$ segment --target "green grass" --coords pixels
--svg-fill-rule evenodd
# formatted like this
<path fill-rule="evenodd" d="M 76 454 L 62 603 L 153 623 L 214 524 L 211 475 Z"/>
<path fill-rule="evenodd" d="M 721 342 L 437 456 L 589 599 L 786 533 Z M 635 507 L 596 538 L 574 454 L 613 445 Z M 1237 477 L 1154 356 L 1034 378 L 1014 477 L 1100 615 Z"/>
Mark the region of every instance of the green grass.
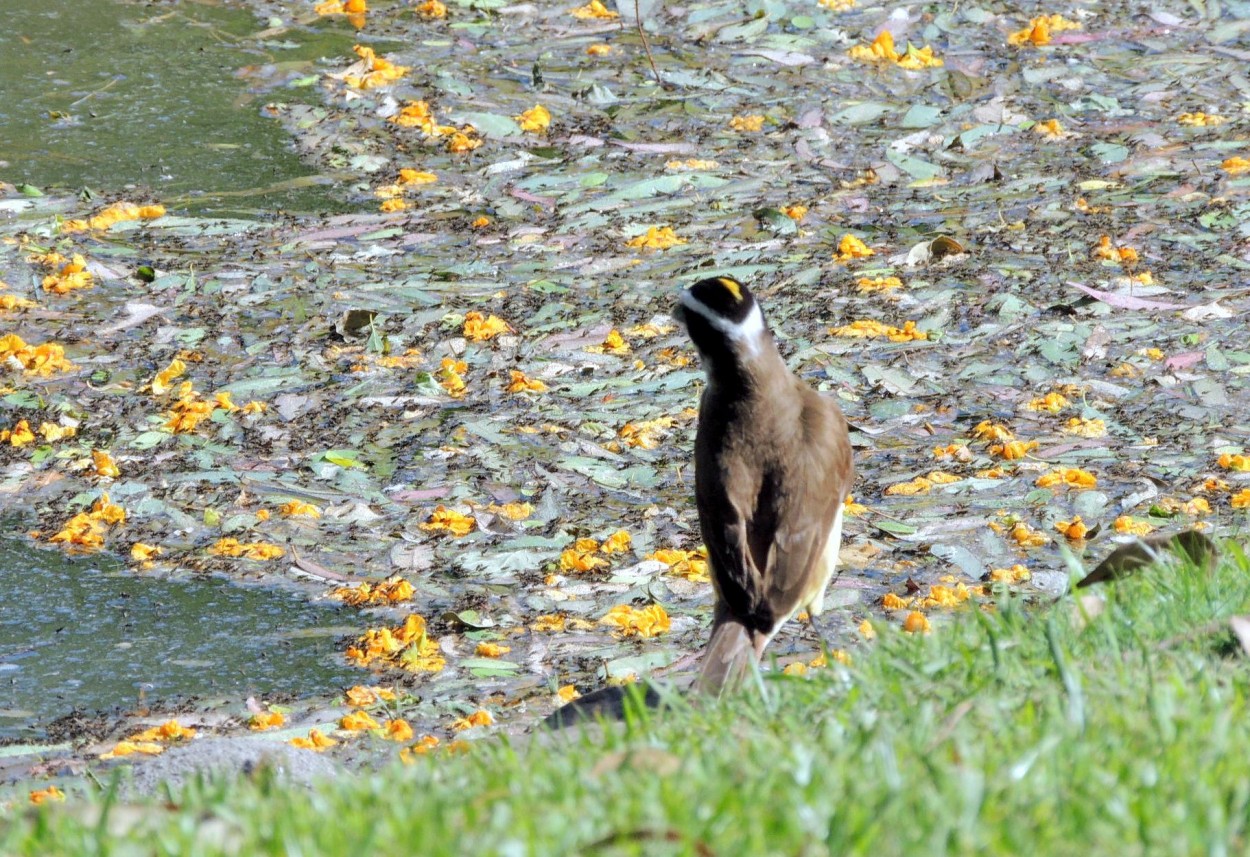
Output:
<path fill-rule="evenodd" d="M 538 742 L 482 743 L 463 756 L 438 756 L 311 792 L 254 782 L 197 786 L 175 802 L 146 808 L 79 796 L 49 810 L 13 810 L 0 836 L 0 853 L 9 854 L 597 854 L 1235 854 L 1247 851 L 1250 816 L 1250 663 L 1228 627 L 1228 617 L 1250 611 L 1250 562 L 1234 547 L 1212 575 L 1192 568 L 1152 569 L 1098 593 L 1107 599 L 1101 614 L 1085 622 L 1072 596 L 1038 610 L 1004 599 L 994 613 L 971 610 L 951 616 L 925 638 L 886 632 L 847 669 L 833 668 L 815 678 L 769 681 L 769 703 L 753 695 L 698 710 L 668 711 L 606 733 L 548 747 Z"/>

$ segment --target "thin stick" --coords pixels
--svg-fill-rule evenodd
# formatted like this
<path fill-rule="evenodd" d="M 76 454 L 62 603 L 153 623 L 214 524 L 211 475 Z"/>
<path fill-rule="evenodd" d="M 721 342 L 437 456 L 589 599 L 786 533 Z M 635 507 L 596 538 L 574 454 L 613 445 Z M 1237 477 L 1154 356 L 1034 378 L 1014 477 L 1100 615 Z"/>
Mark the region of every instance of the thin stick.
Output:
<path fill-rule="evenodd" d="M 652 71 L 658 85 L 663 86 L 663 82 L 660 76 L 650 49 L 641 18 L 640 9 L 640 0 L 634 0 L 636 26 Z"/>

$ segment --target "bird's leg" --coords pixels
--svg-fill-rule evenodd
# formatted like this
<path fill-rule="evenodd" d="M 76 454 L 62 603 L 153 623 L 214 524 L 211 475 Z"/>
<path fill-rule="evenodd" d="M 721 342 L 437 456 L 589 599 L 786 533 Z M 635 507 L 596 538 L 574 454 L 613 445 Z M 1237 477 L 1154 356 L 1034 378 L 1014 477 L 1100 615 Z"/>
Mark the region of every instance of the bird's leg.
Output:
<path fill-rule="evenodd" d="M 763 661 L 763 653 L 772 635 L 766 635 L 756 632 L 751 636 L 754 647 L 753 655 L 751 659 L 751 672 L 755 685 L 767 709 L 771 712 L 773 711 L 773 702 L 764 683 L 761 665 Z"/>

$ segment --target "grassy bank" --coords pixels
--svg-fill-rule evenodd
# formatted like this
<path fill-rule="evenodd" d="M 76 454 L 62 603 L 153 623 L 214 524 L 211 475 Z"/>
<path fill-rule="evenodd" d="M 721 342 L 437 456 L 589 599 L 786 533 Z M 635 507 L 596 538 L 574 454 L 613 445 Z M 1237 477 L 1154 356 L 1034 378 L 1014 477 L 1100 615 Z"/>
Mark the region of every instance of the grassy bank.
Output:
<path fill-rule="evenodd" d="M 594 741 L 583 737 L 566 747 L 516 740 L 511 746 L 479 743 L 467 754 L 434 756 L 360 780 L 333 783 L 314 794 L 255 782 L 199 788 L 169 804 L 142 809 L 103 797 L 17 813 L 0 838 L 4 854 L 530 854 L 594 853 L 693 854 L 1023 853 L 1218 854 L 1243 852 L 1250 809 L 1250 719 L 1246 654 L 1228 619 L 1250 611 L 1250 564 L 1236 548 L 1211 576 L 1193 569 L 1148 570 L 1079 604 L 1070 597 L 1039 611 L 1004 602 L 995 613 L 966 611 L 920 638 L 887 631 L 847 669 L 836 666 L 812 678 L 770 681 L 770 702 L 737 700 L 703 710 L 669 711 Z"/>

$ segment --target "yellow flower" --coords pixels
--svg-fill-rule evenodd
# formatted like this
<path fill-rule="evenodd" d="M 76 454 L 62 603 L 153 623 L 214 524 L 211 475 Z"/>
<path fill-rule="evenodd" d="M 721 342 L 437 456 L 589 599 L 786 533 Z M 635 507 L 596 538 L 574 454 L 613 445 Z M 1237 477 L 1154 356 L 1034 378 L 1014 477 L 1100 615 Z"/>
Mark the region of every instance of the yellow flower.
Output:
<path fill-rule="evenodd" d="M 926 609 L 939 608 L 952 608 L 960 606 L 970 598 L 971 592 L 965 584 L 958 582 L 955 586 L 939 585 L 931 585 L 929 594 L 920 600 L 920 606 Z"/>
<path fill-rule="evenodd" d="M 349 704 L 358 707 L 366 707 L 381 701 L 393 701 L 397 698 L 395 692 L 389 688 L 369 687 L 358 685 L 346 690 L 345 697 Z"/>
<path fill-rule="evenodd" d="M 490 725 L 494 723 L 494 719 L 490 712 L 484 709 L 479 709 L 468 716 L 456 719 L 451 725 L 451 728 L 456 731 L 462 731 L 472 728 Z"/>
<path fill-rule="evenodd" d="M 65 794 L 55 785 L 51 785 L 46 788 L 39 790 L 30 790 L 28 800 L 33 805 L 40 805 L 49 801 L 65 801 Z"/>
<path fill-rule="evenodd" d="M 1194 127 L 1208 127 L 1217 126 L 1228 121 L 1226 117 L 1215 114 L 1209 114 L 1200 111 L 1196 112 L 1188 112 L 1180 114 L 1176 120 L 1180 125 Z"/>
<path fill-rule="evenodd" d="M 244 549 L 242 554 L 243 558 L 262 561 L 277 559 L 285 556 L 285 550 L 281 547 L 274 544 L 263 542 L 254 542 L 241 545 Z"/>
<path fill-rule="evenodd" d="M 874 62 L 882 60 L 893 62 L 898 60 L 899 56 L 896 50 L 892 32 L 883 29 L 869 46 L 857 45 L 848 50 L 848 55 L 853 59 L 868 62 Z"/>
<path fill-rule="evenodd" d="M 687 244 L 687 241 L 677 236 L 671 226 L 656 227 L 652 226 L 644 233 L 626 241 L 624 246 L 637 249 L 649 249 L 664 250 L 677 246 Z"/>
<path fill-rule="evenodd" d="M 1128 246 L 1114 247 L 1109 236 L 1103 234 L 1099 240 L 1099 244 L 1092 252 L 1093 257 L 1122 264 L 1135 264 L 1139 259 L 1139 254 L 1135 249 Z"/>
<path fill-rule="evenodd" d="M 1017 522 L 1013 526 L 1009 534 L 1012 539 L 1015 540 L 1020 547 L 1036 547 L 1046 544 L 1048 540 L 1044 535 L 1034 530 L 1023 522 Z"/>
<path fill-rule="evenodd" d="M 416 756 L 425 755 L 438 747 L 441 742 L 437 737 L 430 735 L 425 735 L 415 744 L 410 747 L 403 748 L 400 752 L 400 760 L 409 765 L 414 762 Z"/>
<path fill-rule="evenodd" d="M 572 684 L 561 686 L 556 692 L 556 697 L 561 704 L 567 704 L 572 701 L 581 697 L 580 693 Z"/>
<path fill-rule="evenodd" d="M 189 740 L 197 734 L 195 729 L 182 726 L 178 721 L 171 719 L 158 726 L 152 727 L 130 736 L 127 740 L 134 742 L 168 742 Z"/>
<path fill-rule="evenodd" d="M 415 592 L 414 587 L 401 576 L 395 575 L 379 583 L 363 582 L 354 587 L 336 587 L 329 593 L 330 597 L 352 606 L 361 606 L 386 605 L 411 600 Z"/>
<path fill-rule="evenodd" d="M 365 711 L 353 711 L 342 717 L 339 722 L 339 728 L 345 731 L 365 731 L 376 730 L 381 728 L 377 722 Z"/>
<path fill-rule="evenodd" d="M 1144 536 L 1155 530 L 1155 527 L 1147 522 L 1143 521 L 1137 521 L 1133 517 L 1126 515 L 1121 515 L 1114 519 L 1112 526 L 1117 533 L 1128 534 L 1139 536 Z"/>
<path fill-rule="evenodd" d="M 1235 494 L 1230 497 L 1230 504 L 1233 509 L 1246 509 L 1250 508 L 1250 488 L 1246 488 Z"/>
<path fill-rule="evenodd" d="M 404 200 L 399 198 L 386 199 L 379 207 L 379 210 L 384 213 L 392 213 L 404 210 L 408 207 L 408 203 Z"/>
<path fill-rule="evenodd" d="M 987 450 L 990 455 L 997 456 L 1009 461 L 1021 460 L 1030 452 L 1039 447 L 1038 441 L 1026 441 L 1014 440 L 1001 444 L 990 445 Z"/>
<path fill-rule="evenodd" d="M 66 263 L 56 272 L 45 276 L 42 281 L 42 286 L 46 292 L 62 295 L 74 290 L 86 288 L 92 286 L 92 274 L 86 270 L 86 263 L 84 257 L 80 254 L 74 254 L 71 260 Z"/>
<path fill-rule="evenodd" d="M 1074 541 L 1082 540 L 1088 534 L 1088 529 L 1080 516 L 1076 516 L 1070 521 L 1059 521 L 1054 524 L 1055 530 L 1069 540 Z"/>
<path fill-rule="evenodd" d="M 885 489 L 884 494 L 888 496 L 912 496 L 928 493 L 933 486 L 933 482 L 924 476 L 918 476 L 912 480 L 891 485 Z"/>
<path fill-rule="evenodd" d="M 838 250 L 834 257 L 835 261 L 844 263 L 855 259 L 866 258 L 875 254 L 874 250 L 869 247 L 860 239 L 849 233 L 842 236 L 839 243 Z"/>
<path fill-rule="evenodd" d="M 510 380 L 506 391 L 514 394 L 528 392 L 538 393 L 547 392 L 549 388 L 543 381 L 527 377 L 522 371 L 516 370 L 509 370 Z"/>
<path fill-rule="evenodd" d="M 867 640 L 875 639 L 876 635 L 875 629 L 869 619 L 865 618 L 857 627 L 858 633 Z"/>
<path fill-rule="evenodd" d="M 719 168 L 719 164 L 716 160 L 702 159 L 692 159 L 683 160 L 671 160 L 666 162 L 665 167 L 670 170 L 712 170 Z"/>
<path fill-rule="evenodd" d="M 24 419 L 17 422 L 11 430 L 6 430 L 0 431 L 0 443 L 7 442 L 11 446 L 16 448 L 33 443 L 37 438 L 31 429 L 27 420 Z"/>
<path fill-rule="evenodd" d="M 631 547 L 632 540 L 630 535 L 626 530 L 621 530 L 614 533 L 605 540 L 600 546 L 601 553 L 609 554 L 628 551 Z"/>
<path fill-rule="evenodd" d="M 599 0 L 592 0 L 584 6 L 571 10 L 570 14 L 579 19 L 605 19 L 612 20 L 619 17 L 618 13 L 609 9 Z"/>
<path fill-rule="evenodd" d="M 895 276 L 888 276 L 886 277 L 870 278 L 862 277 L 857 280 L 857 288 L 862 293 L 867 293 L 887 291 L 903 286 L 901 280 Z"/>
<path fill-rule="evenodd" d="M 1051 139 L 1060 139 L 1065 135 L 1065 131 L 1057 119 L 1051 119 L 1036 123 L 1032 129 L 1035 134 Z"/>
<path fill-rule="evenodd" d="M 654 560 L 662 562 L 669 566 L 669 571 L 673 574 L 697 583 L 710 582 L 710 577 L 706 547 L 701 547 L 695 551 L 668 549 L 659 550 L 647 556 L 647 560 Z"/>
<path fill-rule="evenodd" d="M 801 676 L 806 675 L 808 668 L 807 664 L 797 661 L 786 665 L 781 672 L 788 676 Z"/>
<path fill-rule="evenodd" d="M 747 115 L 736 115 L 732 117 L 729 123 L 729 127 L 733 130 L 739 132 L 761 132 L 765 119 L 764 115 L 752 114 Z"/>
<path fill-rule="evenodd" d="M 844 326 L 829 329 L 829 333 L 836 336 L 858 338 L 879 338 L 884 337 L 894 342 L 923 341 L 928 339 L 928 333 L 918 330 L 914 321 L 906 321 L 901 329 L 879 321 L 868 319 L 861 319 Z"/>
<path fill-rule="evenodd" d="M 410 741 L 413 737 L 414 733 L 410 724 L 405 720 L 401 718 L 395 718 L 386 721 L 383 725 L 383 735 L 386 739 L 400 743 Z"/>
<path fill-rule="evenodd" d="M 619 435 L 629 447 L 647 449 L 655 449 L 660 445 L 661 439 L 673 425 L 673 419 L 668 417 L 662 417 L 637 423 L 628 423 L 619 430 Z"/>
<path fill-rule="evenodd" d="M 389 84 L 399 79 L 408 72 L 411 68 L 396 65 L 384 58 L 376 56 L 372 48 L 356 44 L 352 49 L 360 59 L 345 72 L 342 79 L 352 88 L 361 89 L 369 89 Z"/>
<path fill-rule="evenodd" d="M 944 66 L 944 61 L 934 55 L 931 46 L 926 45 L 922 48 L 917 48 L 909 43 L 905 52 L 901 55 L 897 52 L 891 31 L 883 30 L 869 46 L 858 45 L 851 48 L 847 55 L 853 59 L 865 62 L 889 61 L 909 70 L 919 70 L 925 68 Z"/>
<path fill-rule="evenodd" d="M 502 319 L 494 315 L 484 316 L 479 312 L 468 312 L 465 317 L 463 332 L 464 336 L 473 341 L 486 341 L 502 334 L 512 332 L 512 328 Z"/>
<path fill-rule="evenodd" d="M 285 717 L 282 712 L 274 711 L 265 711 L 253 714 L 249 720 L 249 728 L 253 731 L 265 731 L 270 729 L 279 728 L 285 724 Z"/>
<path fill-rule="evenodd" d="M 416 6 L 414 10 L 418 16 L 430 19 L 438 19 L 445 18 L 447 13 L 447 6 L 439 0 L 425 0 Z"/>
<path fill-rule="evenodd" d="M 448 509 L 440 504 L 426 522 L 419 524 L 420 528 L 428 532 L 436 532 L 443 531 L 451 533 L 456 538 L 463 537 L 473 530 L 476 523 L 474 518 L 456 511 Z"/>
<path fill-rule="evenodd" d="M 609 44 L 599 43 L 588 45 L 585 53 L 590 56 L 601 57 L 609 55 L 612 50 L 611 46 Z"/>
<path fill-rule="evenodd" d="M 1223 161 L 1220 168 L 1232 176 L 1240 175 L 1243 173 L 1250 172 L 1250 160 L 1239 156 L 1234 156 Z"/>
<path fill-rule="evenodd" d="M 459 398 L 463 396 L 466 390 L 467 386 L 462 374 L 468 370 L 467 362 L 447 357 L 442 359 L 440 369 L 438 373 L 440 385 L 454 398 Z"/>
<path fill-rule="evenodd" d="M 308 749 L 319 752 L 337 744 L 337 741 L 324 735 L 319 729 L 310 729 L 307 737 L 297 737 L 290 739 L 287 743 L 295 747 L 303 749 Z"/>
<path fill-rule="evenodd" d="M 429 172 L 419 171 L 414 168 L 401 168 L 399 171 L 398 183 L 402 185 L 414 185 L 427 184 L 437 182 L 437 175 Z"/>
<path fill-rule="evenodd" d="M 534 107 L 524 111 L 519 115 L 514 117 L 523 131 L 533 133 L 546 132 L 552 120 L 551 114 L 543 105 L 535 105 Z"/>
<path fill-rule="evenodd" d="M 1058 14 L 1033 18 L 1025 28 L 1009 35 L 1008 40 L 1009 45 L 1016 46 L 1025 46 L 1030 45 L 1036 47 L 1044 46 L 1050 43 L 1052 33 L 1080 29 L 1081 25 Z"/>
<path fill-rule="evenodd" d="M 471 228 L 481 229 L 491 225 L 492 221 L 489 217 L 483 215 L 478 217 L 470 223 Z"/>
<path fill-rule="evenodd" d="M 1067 468 L 1059 470 L 1054 470 L 1040 476 L 1035 483 L 1038 487 L 1048 488 L 1062 485 L 1069 488 L 1080 490 L 1088 490 L 1097 487 L 1097 479 L 1095 475 L 1079 468 Z"/>
<path fill-rule="evenodd" d="M 864 514 L 867 510 L 867 506 L 854 501 L 853 496 L 848 495 L 844 501 L 842 508 L 845 514 L 849 516 L 856 517 Z"/>
<path fill-rule="evenodd" d="M 559 614 L 545 614 L 537 617 L 531 626 L 531 630 L 542 632 L 555 632 L 564 630 L 567 622 L 566 616 Z"/>
<path fill-rule="evenodd" d="M 487 508 L 492 513 L 497 514 L 512 520 L 518 521 L 527 519 L 533 514 L 534 508 L 532 504 L 527 502 L 515 502 L 498 505 L 490 504 Z"/>
<path fill-rule="evenodd" d="M 905 599 L 893 593 L 887 592 L 882 599 L 882 608 L 888 611 L 892 611 L 906 608 L 911 604 L 911 599 Z"/>
<path fill-rule="evenodd" d="M 808 207 L 800 204 L 783 206 L 779 209 L 784 215 L 797 222 L 801 222 L 809 211 Z"/>
<path fill-rule="evenodd" d="M 590 352 L 611 354 L 618 356 L 624 356 L 631 353 L 632 348 L 617 329 L 612 329 L 605 338 L 602 344 L 595 346 L 587 346 L 585 350 Z"/>
<path fill-rule="evenodd" d="M 483 144 L 482 140 L 476 137 L 476 130 L 470 126 L 457 131 L 453 129 L 447 143 L 447 148 L 449 152 L 458 154 L 470 152 L 478 148 Z"/>
<path fill-rule="evenodd" d="M 573 545 L 562 552 L 559 565 L 562 570 L 568 572 L 586 572 L 607 565 L 607 561 L 600 557 L 594 555 L 599 546 L 595 539 L 579 539 Z"/>
<path fill-rule="evenodd" d="M 932 47 L 927 45 L 919 49 L 908 42 L 906 53 L 894 61 L 899 67 L 910 70 L 919 70 L 927 68 L 939 68 L 944 66 L 944 60 L 934 55 Z"/>
<path fill-rule="evenodd" d="M 974 427 L 972 431 L 974 438 L 981 440 L 992 440 L 1004 442 L 1010 441 L 1014 439 L 1014 435 L 1006 426 L 986 420 Z"/>
<path fill-rule="evenodd" d="M 302 501 L 297 500 L 293 500 L 279 506 L 279 512 L 286 517 L 302 516 L 314 518 L 319 518 L 321 515 L 321 510 L 316 505 Z"/>
<path fill-rule="evenodd" d="M 420 129 L 428 136 L 441 136 L 444 130 L 444 126 L 439 126 L 436 122 L 428 102 L 420 100 L 416 101 L 409 101 L 400 108 L 399 112 L 391 116 L 388 121 L 402 127 L 415 127 Z"/>
<path fill-rule="evenodd" d="M 163 553 L 163 549 L 158 546 L 149 545 L 141 542 L 137 542 L 132 545 L 130 552 L 131 559 L 137 562 L 148 564 L 155 558 L 159 556 Z"/>
<path fill-rule="evenodd" d="M 100 450 L 92 450 L 92 459 L 96 476 L 107 478 L 116 478 L 120 476 L 120 472 L 116 464 L 110 455 L 106 451 Z"/>
<path fill-rule="evenodd" d="M 852 10 L 857 4 L 857 0 L 819 0 L 819 4 L 823 7 L 836 12 L 842 12 Z"/>
<path fill-rule="evenodd" d="M 1027 581 L 1031 579 L 1031 572 L 1024 566 L 1020 564 L 1016 564 L 1008 568 L 1004 568 L 992 569 L 989 574 L 990 581 L 1001 583 L 1019 583 Z"/>
<path fill-rule="evenodd" d="M 1055 414 L 1069 406 L 1069 400 L 1059 392 L 1052 392 L 1043 397 L 1033 399 L 1025 405 L 1026 409 L 1034 411 L 1046 411 L 1050 413 Z"/>
<path fill-rule="evenodd" d="M 1243 472 L 1250 472 L 1250 457 L 1240 454 L 1226 454 L 1221 455 L 1218 460 L 1218 465 L 1225 469 Z"/>
<path fill-rule="evenodd" d="M 123 740 L 113 747 L 113 749 L 99 755 L 100 760 L 108 760 L 133 755 L 158 755 L 164 751 L 164 746 L 155 742 L 138 742 Z"/>
<path fill-rule="evenodd" d="M 1088 438 L 1100 438 L 1107 434 L 1105 423 L 1102 419 L 1094 418 L 1085 418 L 1071 417 L 1061 430 L 1066 433 Z"/>
<path fill-rule="evenodd" d="M 13 360 L 20 364 L 28 374 L 43 377 L 48 377 L 57 372 L 67 372 L 77 368 L 65 359 L 63 347 L 58 344 L 48 343 L 36 346 L 26 344 L 17 334 L 8 334 L 0 337 L 0 364 Z"/>
<path fill-rule="evenodd" d="M 908 633 L 929 633 L 931 630 L 931 624 L 927 617 L 922 613 L 918 611 L 911 611 L 906 616 L 903 623 L 903 630 Z"/>
<path fill-rule="evenodd" d="M 621 636 L 639 636 L 645 638 L 655 637 L 670 630 L 670 619 L 661 605 L 653 604 L 639 610 L 626 603 L 614 607 L 603 617 L 599 620 L 600 624 L 615 627 Z"/>
<path fill-rule="evenodd" d="M 497 658 L 512 651 L 510 647 L 491 642 L 482 641 L 478 643 L 475 650 L 475 655 L 479 657 L 490 658 Z"/>

